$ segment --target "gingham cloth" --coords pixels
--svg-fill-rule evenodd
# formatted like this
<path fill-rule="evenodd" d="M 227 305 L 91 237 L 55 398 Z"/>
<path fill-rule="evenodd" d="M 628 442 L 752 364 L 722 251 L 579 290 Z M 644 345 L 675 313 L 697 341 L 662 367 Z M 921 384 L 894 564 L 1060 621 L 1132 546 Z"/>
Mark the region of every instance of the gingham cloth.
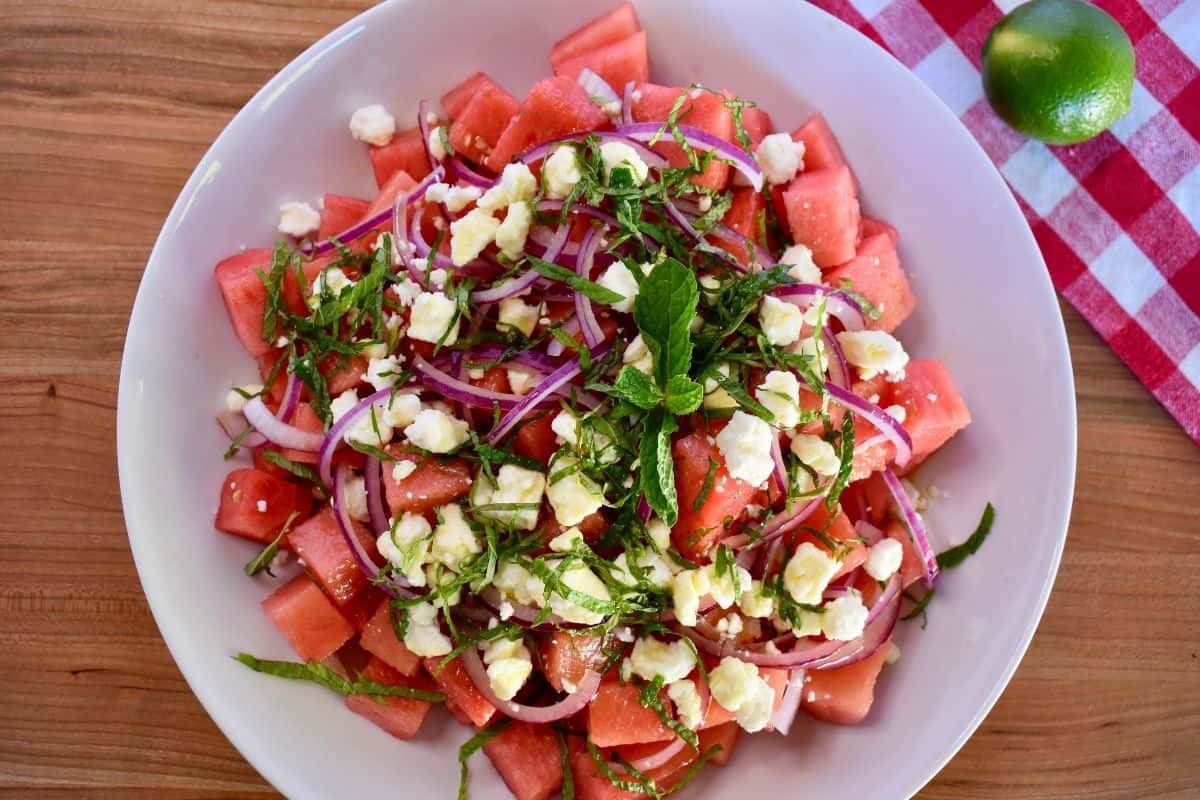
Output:
<path fill-rule="evenodd" d="M 991 27 L 1022 0 L 810 0 L 879 43 L 918 75 L 964 122 L 1007 180 L 1041 247 L 1055 287 L 1079 311 L 1196 442 L 1200 441 L 1200 136 L 1200 0 L 1097 0 L 1128 32 L 1136 53 L 1136 78 L 1130 112 L 1099 137 L 1077 146 L 1053 147 L 1022 137 L 995 116 L 983 95 L 979 72 L 981 47 Z"/>

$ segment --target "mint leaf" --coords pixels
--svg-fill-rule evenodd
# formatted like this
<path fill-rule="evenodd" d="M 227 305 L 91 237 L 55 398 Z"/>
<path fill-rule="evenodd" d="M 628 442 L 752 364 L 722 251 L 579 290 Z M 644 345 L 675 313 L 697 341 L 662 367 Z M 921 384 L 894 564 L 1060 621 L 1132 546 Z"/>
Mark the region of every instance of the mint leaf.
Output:
<path fill-rule="evenodd" d="M 666 408 L 672 413 L 678 415 L 688 414 L 699 408 L 702 402 L 704 393 L 701 385 L 684 375 L 675 375 L 670 378 L 667 384 Z"/>
<path fill-rule="evenodd" d="M 950 548 L 937 555 L 937 561 L 939 569 L 944 570 L 952 569 L 960 564 L 970 556 L 975 554 L 982 545 L 990 533 L 994 522 L 995 511 L 990 501 L 985 508 L 975 531 L 961 544 Z"/>
<path fill-rule="evenodd" d="M 441 693 L 404 686 L 387 685 L 361 679 L 352 682 L 320 663 L 315 661 L 295 662 L 260 659 L 245 653 L 239 653 L 234 659 L 255 671 L 287 679 L 313 682 L 344 695 L 364 694 L 379 697 L 402 697 L 436 703 L 445 699 Z"/>
<path fill-rule="evenodd" d="M 591 300 L 595 302 L 609 305 L 620 302 L 626 298 L 622 295 L 602 286 L 568 269 L 532 256 L 527 256 L 529 262 L 535 271 L 552 280 L 567 284 L 573 290 L 583 294 Z"/>
<path fill-rule="evenodd" d="M 676 418 L 659 406 L 649 413 L 645 421 L 640 451 L 640 488 L 651 508 L 668 526 L 673 526 L 678 518 L 678 500 L 675 485 L 673 460 L 671 454 L 671 434 L 677 430 Z"/>
<path fill-rule="evenodd" d="M 662 393 L 646 374 L 634 367 L 628 365 L 623 367 L 609 393 L 643 410 L 649 410 L 657 406 L 662 399 Z"/>
<path fill-rule="evenodd" d="M 642 281 L 634 305 L 634 318 L 654 359 L 654 375 L 659 386 L 665 388 L 672 377 L 687 374 L 691 366 L 692 348 L 690 325 L 696 314 L 699 291 L 694 272 L 675 259 L 667 258 Z"/>

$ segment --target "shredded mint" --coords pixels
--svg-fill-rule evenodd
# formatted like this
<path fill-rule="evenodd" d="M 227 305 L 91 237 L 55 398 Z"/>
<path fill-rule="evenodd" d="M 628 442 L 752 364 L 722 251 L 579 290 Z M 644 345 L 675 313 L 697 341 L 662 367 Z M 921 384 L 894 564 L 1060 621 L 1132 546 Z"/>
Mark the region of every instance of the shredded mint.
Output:
<path fill-rule="evenodd" d="M 400 697 L 434 703 L 442 702 L 445 698 L 441 693 L 402 686 L 385 685 L 361 679 L 352 682 L 319 662 L 295 662 L 259 659 L 246 653 L 239 653 L 234 659 L 255 671 L 286 679 L 312 682 L 344 695 L 369 695 L 377 697 Z"/>
<path fill-rule="evenodd" d="M 460 783 L 457 795 L 457 800 L 469 800 L 469 768 L 468 763 L 471 757 L 489 741 L 509 726 L 510 722 L 509 718 L 505 717 L 490 727 L 480 730 L 469 739 L 460 747 L 458 757 L 460 764 Z"/>
<path fill-rule="evenodd" d="M 530 265 L 540 274 L 550 279 L 567 284 L 571 289 L 584 295 L 594 302 L 611 305 L 626 299 L 623 295 L 604 287 L 573 271 L 533 256 L 527 256 Z"/>
<path fill-rule="evenodd" d="M 265 570 L 269 575 L 274 576 L 270 569 L 270 565 L 277 553 L 282 540 L 288 533 L 294 520 L 299 516 L 299 512 L 293 510 L 285 521 L 276 537 L 253 559 L 245 565 L 244 570 L 245 574 L 252 577 Z"/>
<path fill-rule="evenodd" d="M 974 532 L 961 544 L 950 548 L 937 555 L 937 563 L 940 570 L 948 570 L 958 566 L 969 557 L 976 553 L 990 534 L 995 518 L 995 509 L 989 501 L 985 507 L 980 520 Z"/>

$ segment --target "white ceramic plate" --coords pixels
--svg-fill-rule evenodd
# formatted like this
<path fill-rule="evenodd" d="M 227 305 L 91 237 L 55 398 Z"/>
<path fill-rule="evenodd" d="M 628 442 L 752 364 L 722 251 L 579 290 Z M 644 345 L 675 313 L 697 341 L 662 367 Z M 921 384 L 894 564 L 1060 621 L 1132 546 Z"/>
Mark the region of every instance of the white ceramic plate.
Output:
<path fill-rule="evenodd" d="M 958 120 L 907 70 L 853 30 L 805 3 L 648 0 L 637 5 L 650 39 L 654 78 L 660 83 L 702 82 L 756 99 L 782 129 L 792 129 L 817 108 L 827 116 L 860 180 L 865 208 L 901 230 L 901 253 L 921 304 L 901 333 L 911 353 L 945 360 L 968 400 L 975 422 L 921 471 L 920 480 L 946 492 L 927 518 L 939 549 L 971 531 L 986 500 L 999 509 L 995 532 L 981 554 L 944 579 L 925 630 L 904 624 L 899 635 L 904 658 L 882 676 L 872 716 L 860 727 L 838 728 L 802 720 L 790 738 L 764 735 L 747 738 L 731 769 L 709 771 L 691 792 L 709 797 L 764 796 L 785 785 L 812 797 L 906 798 L 920 788 L 959 748 L 995 702 L 1027 647 L 1049 594 L 1064 543 L 1074 480 L 1075 422 L 1071 368 L 1060 313 L 1036 244 L 1001 178 Z M 237 651 L 289 659 L 290 650 L 257 607 L 271 585 L 240 574 L 254 548 L 212 529 L 226 446 L 212 418 L 231 382 L 253 379 L 256 370 L 233 336 L 211 267 L 238 247 L 269 245 L 281 201 L 318 198 L 324 190 L 371 197 L 374 189 L 366 156 L 347 133 L 346 120 L 359 105 L 382 101 L 403 118 L 474 70 L 485 69 L 518 96 L 548 70 L 543 58 L 553 40 L 612 5 L 612 0 L 500 3 L 489 0 L 399 0 L 372 9 L 325 37 L 278 74 L 238 114 L 197 167 L 170 213 L 145 271 L 129 327 L 120 385 L 118 440 L 121 487 L 129 536 L 143 585 L 162 634 L 192 689 L 230 740 L 269 781 L 290 798 L 332 798 L 400 791 L 409 797 L 453 798 L 457 779 L 456 749 L 466 732 L 435 713 L 417 741 L 401 744 L 343 708 L 340 699 L 324 690 L 257 675 L 229 659 Z M 509 797 L 481 755 L 473 784 L 476 798 Z"/>

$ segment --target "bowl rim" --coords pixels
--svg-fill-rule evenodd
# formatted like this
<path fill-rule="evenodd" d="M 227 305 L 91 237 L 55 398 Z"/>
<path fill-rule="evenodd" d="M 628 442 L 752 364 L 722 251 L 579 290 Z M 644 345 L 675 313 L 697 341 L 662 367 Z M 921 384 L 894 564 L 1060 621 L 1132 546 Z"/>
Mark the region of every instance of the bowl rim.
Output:
<path fill-rule="evenodd" d="M 146 577 L 152 573 L 145 548 L 138 548 L 145 534 L 135 530 L 129 509 L 135 492 L 131 485 L 128 449 L 120 447 L 136 426 L 130 398 L 137 392 L 129 366 L 138 310 L 145 305 L 146 282 L 142 278 L 131 310 L 122 357 L 118 387 L 116 443 L 122 510 L 131 550 L 142 588 L 158 630 L 189 688 L 216 726 L 253 768 L 275 788 L 288 796 L 302 796 L 305 788 L 274 760 L 252 745 L 222 701 L 220 691 L 198 678 L 194 665 L 183 659 L 184 626 L 174 625 L 165 617 L 161 583 Z M 1058 536 L 1043 584 L 1015 648 L 990 692 L 966 726 L 940 756 L 930 761 L 930 771 L 903 789 L 902 797 L 912 797 L 943 769 L 981 725 L 1011 681 L 1038 628 L 1057 577 L 1068 534 L 1076 480 L 1078 429 L 1074 376 L 1065 325 L 1060 306 L 1052 343 L 1065 383 L 1068 417 L 1065 486 L 1069 489 L 1051 527 Z M 252 95 L 224 127 L 205 152 L 179 192 L 147 258 L 143 276 L 161 257 L 168 236 L 181 224 L 195 192 L 204 184 L 212 158 L 259 104 L 313 66 L 331 48 L 356 35 L 374 18 L 389 13 L 392 7 L 406 4 L 406 0 L 384 0 L 331 30 L 291 60 Z M 819 19 L 864 40 L 891 64 L 889 68 L 901 70 L 913 90 L 932 99 L 947 135 L 967 140 L 976 157 L 986 163 L 987 180 L 999 185 L 1002 208 L 996 209 L 1019 219 L 1019 235 L 1030 255 L 1041 268 L 1037 292 L 1057 296 L 1039 246 L 1012 193 L 994 163 L 959 118 L 912 70 L 856 29 L 814 4 L 797 3 Z"/>

